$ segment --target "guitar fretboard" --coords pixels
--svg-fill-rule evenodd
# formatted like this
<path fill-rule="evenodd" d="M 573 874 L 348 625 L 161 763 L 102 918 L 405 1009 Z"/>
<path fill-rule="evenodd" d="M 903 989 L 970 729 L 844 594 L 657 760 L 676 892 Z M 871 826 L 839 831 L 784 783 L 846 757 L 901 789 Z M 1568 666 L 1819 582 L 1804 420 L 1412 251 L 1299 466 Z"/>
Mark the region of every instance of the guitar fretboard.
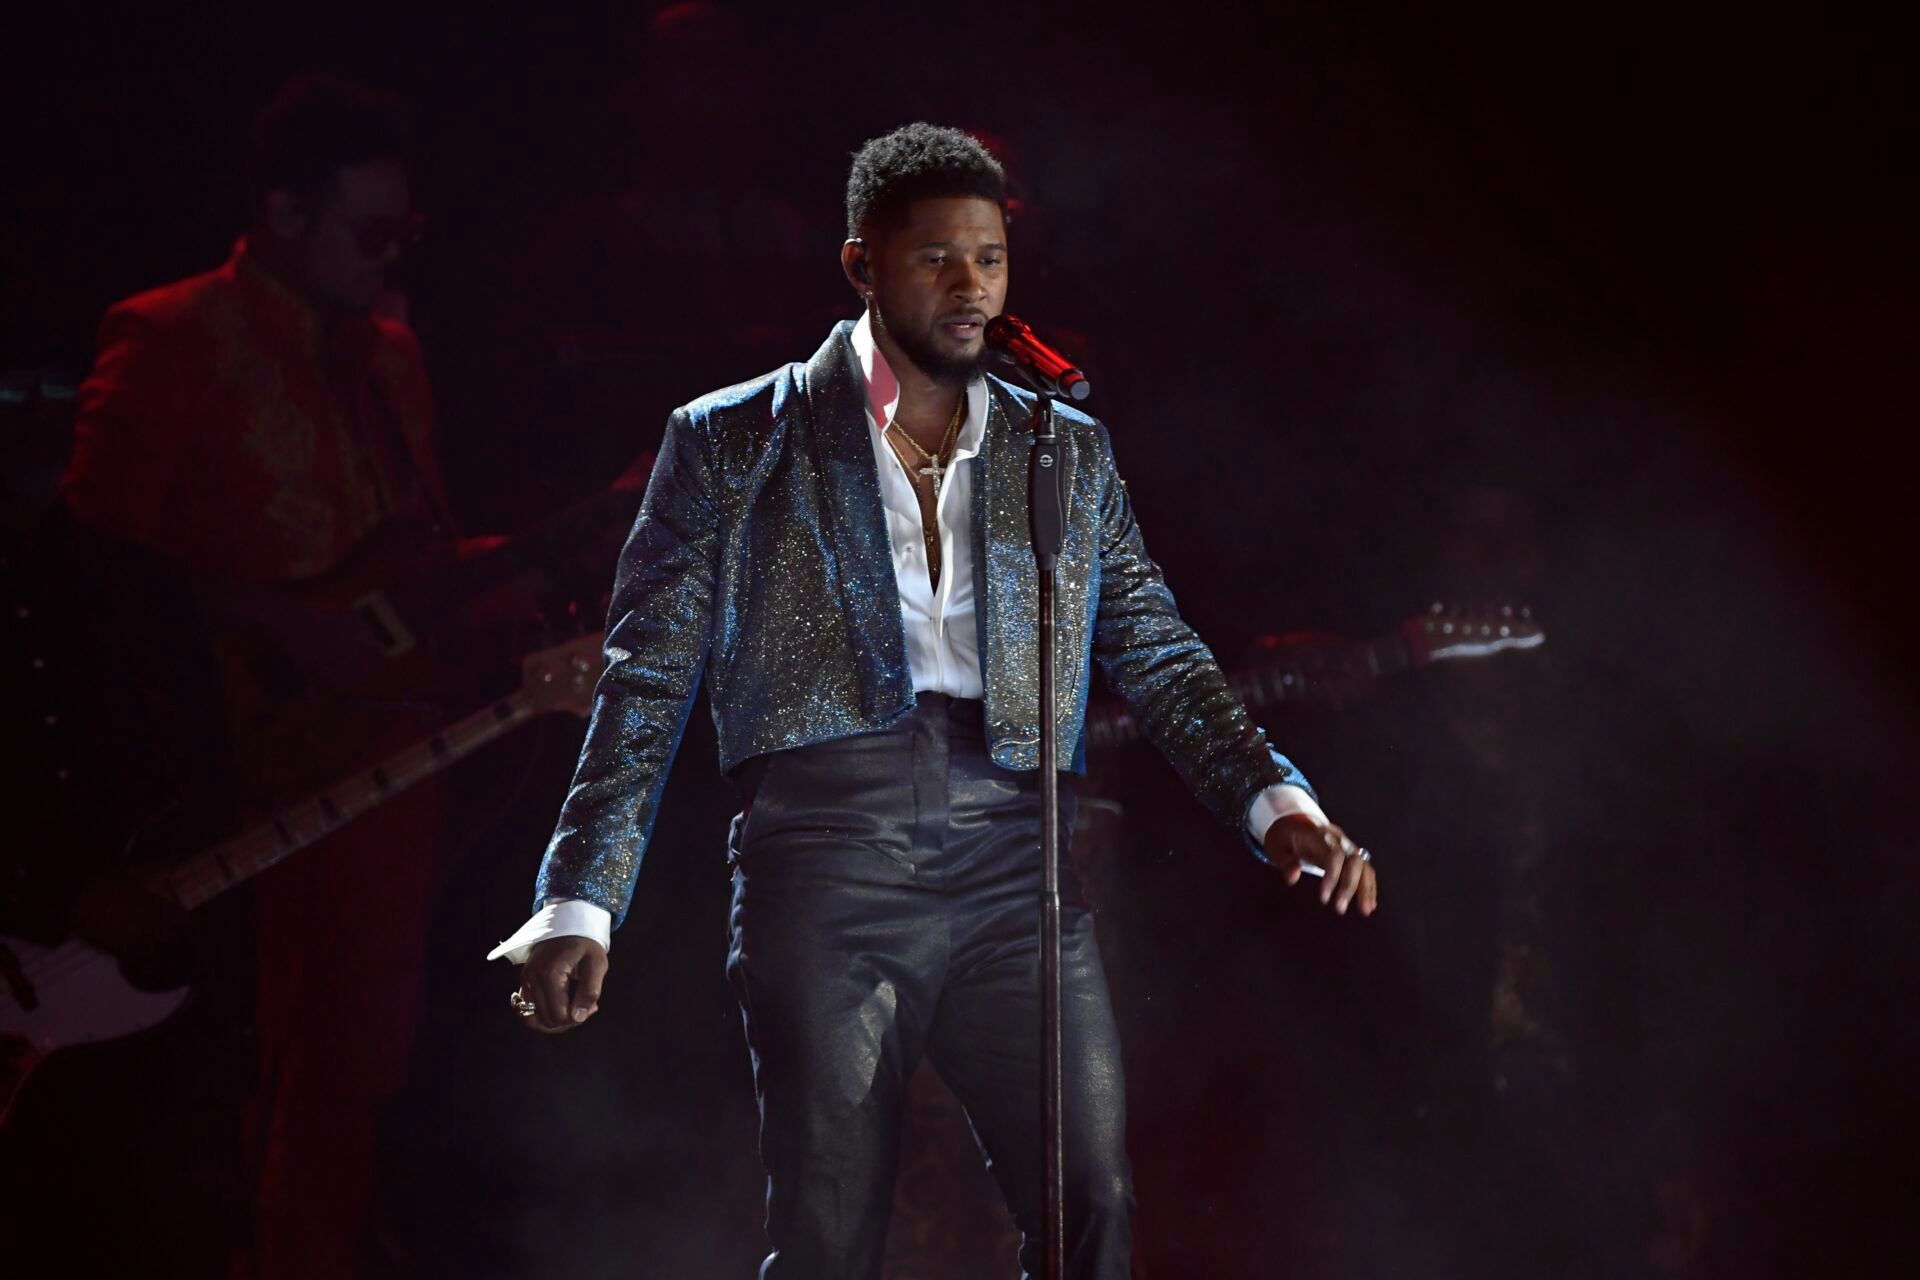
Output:
<path fill-rule="evenodd" d="M 449 726 L 423 742 L 298 803 L 281 810 L 233 838 L 154 877 L 147 887 L 188 911 L 256 875 L 343 826 L 407 788 L 444 769 L 538 713 L 534 698 L 523 689 Z"/>

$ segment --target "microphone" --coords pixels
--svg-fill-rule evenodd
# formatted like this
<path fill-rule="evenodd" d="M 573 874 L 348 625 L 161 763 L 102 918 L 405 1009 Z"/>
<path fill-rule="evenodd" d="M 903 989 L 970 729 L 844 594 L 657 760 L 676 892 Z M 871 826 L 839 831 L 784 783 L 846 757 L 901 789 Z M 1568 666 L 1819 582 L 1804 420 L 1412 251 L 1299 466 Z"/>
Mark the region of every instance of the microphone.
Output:
<path fill-rule="evenodd" d="M 1041 341 L 1027 323 L 1009 314 L 1003 314 L 988 321 L 984 329 L 985 342 L 1012 359 L 1020 372 L 1043 393 L 1082 402 L 1091 394 L 1091 387 L 1084 373 L 1070 360 Z"/>

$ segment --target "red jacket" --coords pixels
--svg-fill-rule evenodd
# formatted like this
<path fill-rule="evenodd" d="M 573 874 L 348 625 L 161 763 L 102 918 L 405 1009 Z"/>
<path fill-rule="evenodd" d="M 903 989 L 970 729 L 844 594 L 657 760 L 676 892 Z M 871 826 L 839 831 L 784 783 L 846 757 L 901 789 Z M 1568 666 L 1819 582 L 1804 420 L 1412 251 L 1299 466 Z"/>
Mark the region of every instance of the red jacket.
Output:
<path fill-rule="evenodd" d="M 250 256 L 243 240 L 219 269 L 132 298 L 110 307 L 102 324 L 96 366 L 80 391 L 72 459 L 62 485 L 63 498 L 76 516 L 166 554 L 199 573 L 252 582 L 293 581 L 333 569 L 364 537 L 390 519 L 442 519 L 447 507 L 429 442 L 433 407 L 418 343 L 405 325 L 380 317 L 333 317 L 330 321 Z"/>

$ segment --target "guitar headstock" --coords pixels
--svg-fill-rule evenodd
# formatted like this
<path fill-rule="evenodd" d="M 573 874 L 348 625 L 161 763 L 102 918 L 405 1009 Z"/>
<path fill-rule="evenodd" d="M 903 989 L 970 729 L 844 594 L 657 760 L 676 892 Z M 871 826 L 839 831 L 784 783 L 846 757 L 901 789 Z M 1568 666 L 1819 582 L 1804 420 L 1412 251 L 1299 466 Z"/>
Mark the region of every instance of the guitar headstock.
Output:
<path fill-rule="evenodd" d="M 1540 648 L 1547 636 L 1534 619 L 1530 607 L 1507 604 L 1492 606 L 1459 606 L 1437 601 L 1425 614 L 1406 620 L 1401 629 L 1415 667 L 1448 660 L 1488 657 L 1504 651 Z"/>
<path fill-rule="evenodd" d="M 523 661 L 523 688 L 540 711 L 563 711 L 583 717 L 591 712 L 595 688 L 604 665 L 602 651 L 603 633 L 593 633 L 531 655 Z"/>

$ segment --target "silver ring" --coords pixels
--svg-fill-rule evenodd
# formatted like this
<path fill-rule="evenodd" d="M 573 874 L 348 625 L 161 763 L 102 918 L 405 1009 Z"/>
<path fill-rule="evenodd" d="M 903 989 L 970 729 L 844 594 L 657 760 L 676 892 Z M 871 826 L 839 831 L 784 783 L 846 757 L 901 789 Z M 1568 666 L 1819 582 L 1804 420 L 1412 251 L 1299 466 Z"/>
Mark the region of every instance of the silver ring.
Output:
<path fill-rule="evenodd" d="M 510 995 L 510 1005 L 516 1013 L 523 1017 L 533 1017 L 537 1012 L 537 1005 L 517 989 Z"/>
<path fill-rule="evenodd" d="M 1362 863 L 1369 863 L 1373 860 L 1368 850 L 1363 847 L 1359 849 L 1353 856 Z"/>

